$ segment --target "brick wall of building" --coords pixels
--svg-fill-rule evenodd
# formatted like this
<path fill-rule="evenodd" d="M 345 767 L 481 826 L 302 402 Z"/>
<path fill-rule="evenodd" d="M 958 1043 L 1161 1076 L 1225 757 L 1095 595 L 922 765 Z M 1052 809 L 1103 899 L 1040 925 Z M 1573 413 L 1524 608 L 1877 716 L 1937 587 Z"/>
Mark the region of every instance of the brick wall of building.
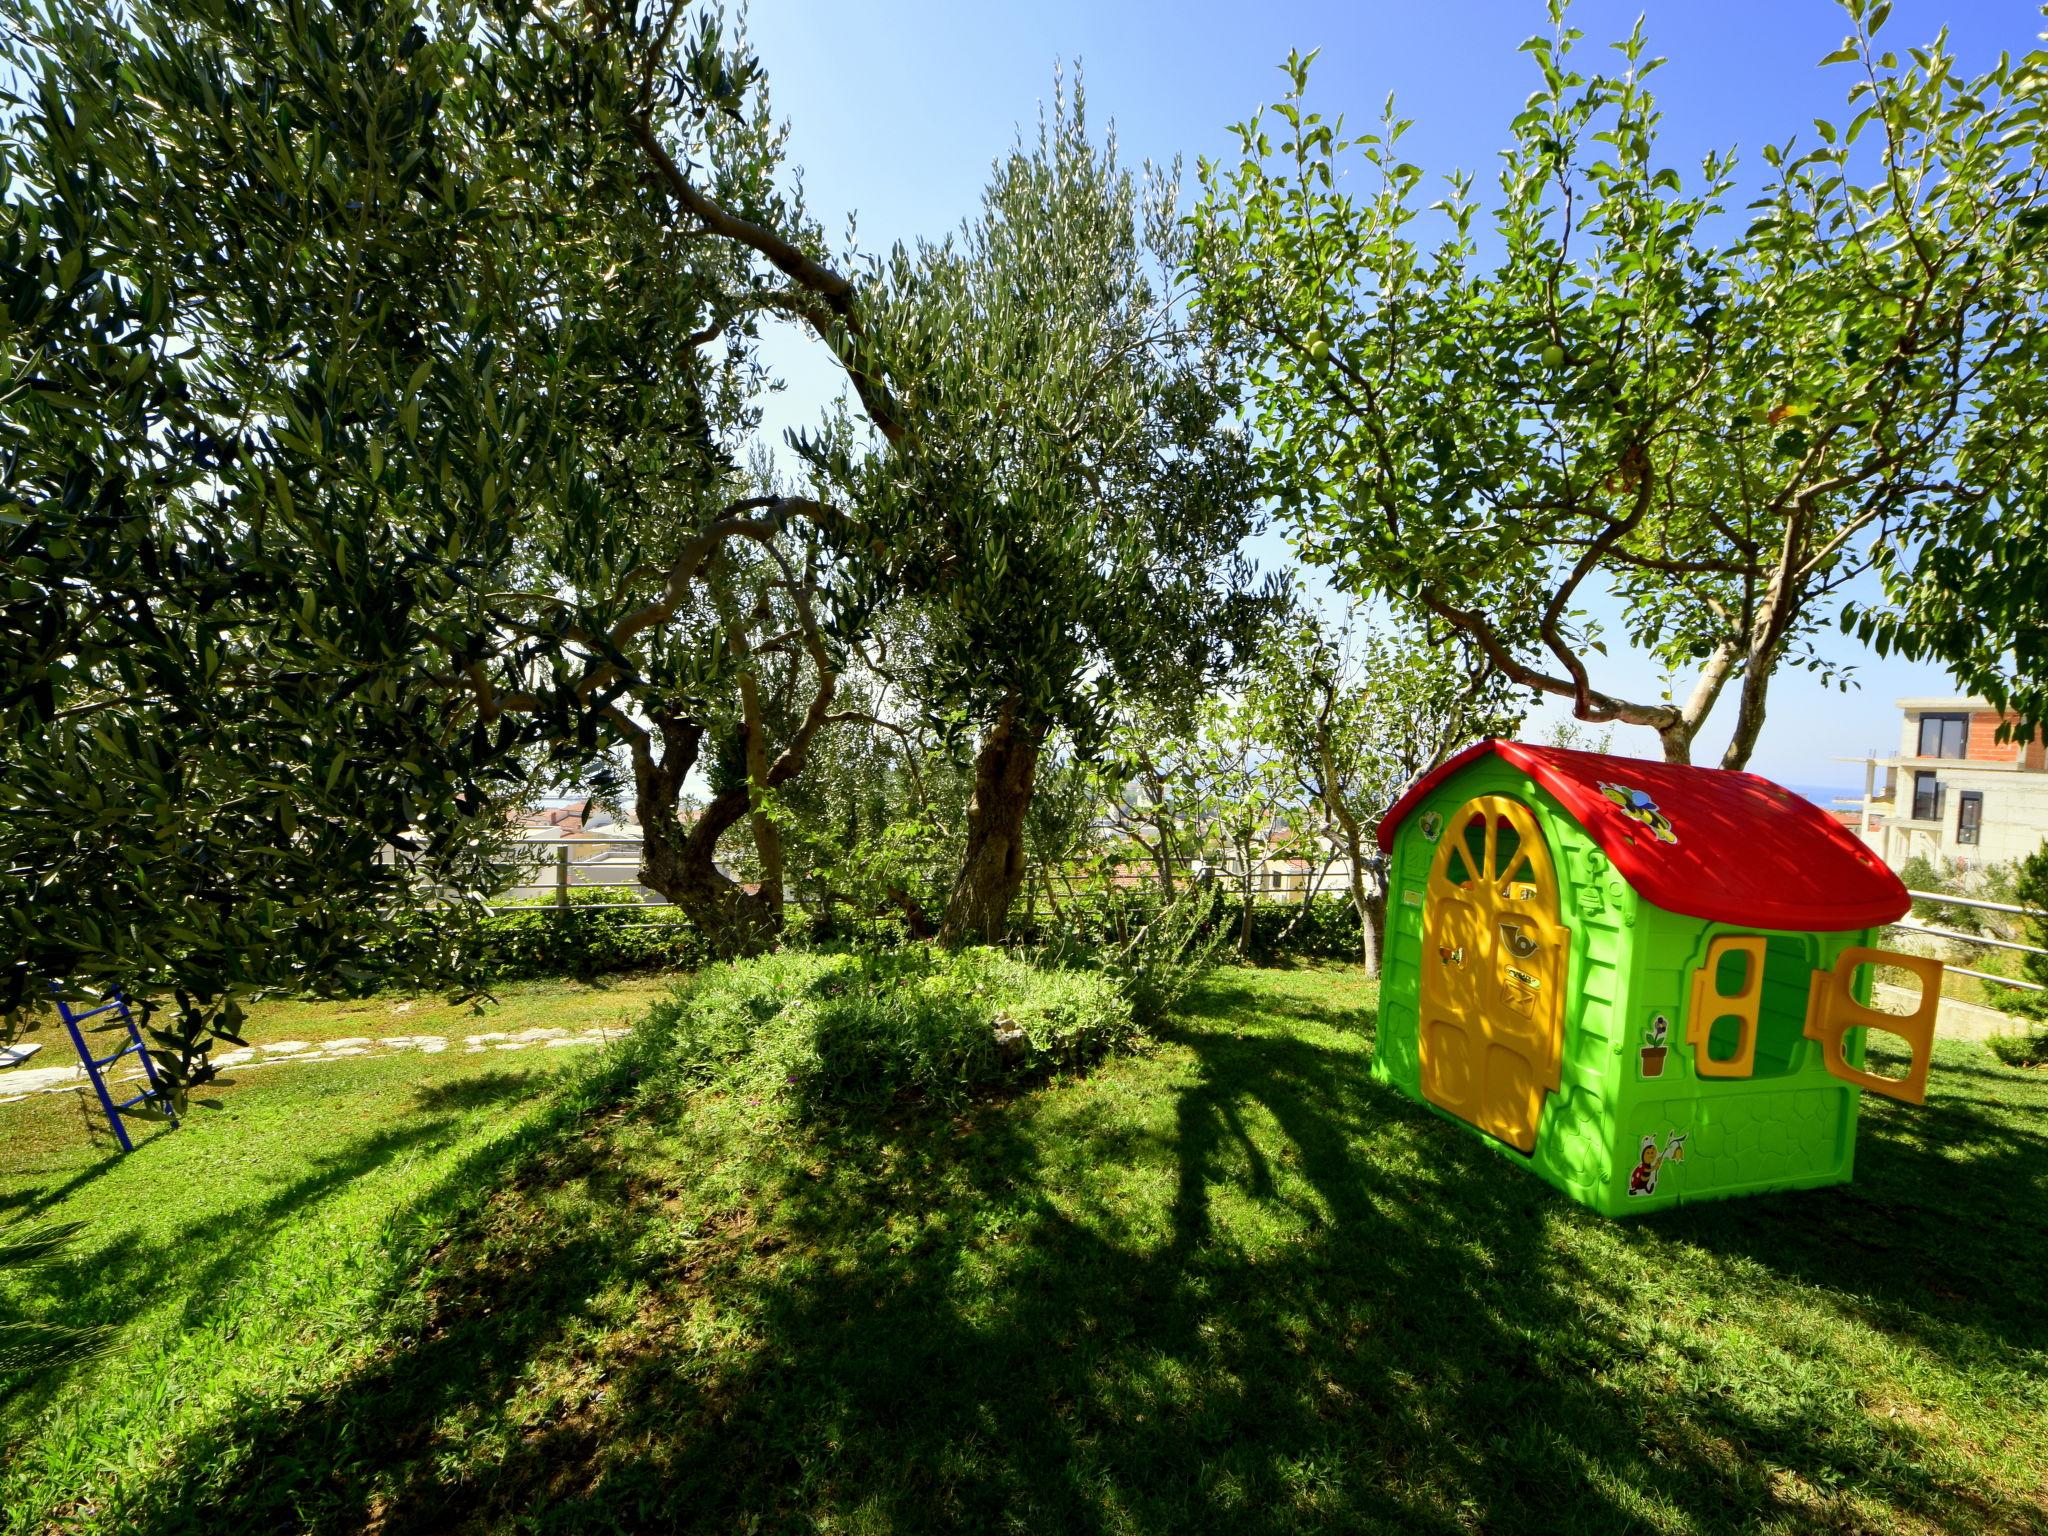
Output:
<path fill-rule="evenodd" d="M 1970 761 L 1993 762 L 2013 762 L 2020 756 L 2020 744 L 2013 740 L 1999 741 L 1996 734 L 2002 718 L 1997 711 L 1977 711 L 1971 713 L 1969 720 L 1967 756 Z"/>

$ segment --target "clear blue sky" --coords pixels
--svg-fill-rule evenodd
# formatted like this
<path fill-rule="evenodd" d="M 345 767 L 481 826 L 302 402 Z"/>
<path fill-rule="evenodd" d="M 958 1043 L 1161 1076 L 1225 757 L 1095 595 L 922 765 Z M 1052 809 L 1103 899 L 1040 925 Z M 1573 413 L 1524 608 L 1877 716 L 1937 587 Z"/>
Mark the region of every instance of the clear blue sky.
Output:
<path fill-rule="evenodd" d="M 1322 49 L 1313 86 L 1321 108 L 1369 120 L 1391 90 L 1414 123 L 1407 156 L 1433 173 L 1462 167 L 1486 174 L 1534 77 L 1517 44 L 1547 26 L 1539 0 L 1384 0 L 1263 6 L 1058 0 L 1018 3 L 756 0 L 749 23 L 812 208 L 836 242 L 854 211 L 864 248 L 946 234 L 974 209 L 991 164 L 1049 94 L 1055 60 L 1083 66 L 1092 122 L 1113 125 L 1127 160 L 1185 161 L 1231 153 L 1230 125 L 1280 93 L 1279 63 L 1291 48 Z M 1816 67 L 1848 30 L 1839 9 L 1824 0 L 1652 0 L 1652 4 L 1579 3 L 1571 14 L 1591 50 L 1647 14 L 1651 50 L 1670 59 L 1656 79 L 1665 110 L 1665 160 L 1691 167 L 1708 148 L 1735 148 L 1756 172 L 1760 145 L 1810 130 L 1813 116 L 1841 117 L 1846 71 Z M 1841 638 L 1838 653 L 1855 658 L 1861 688 L 1846 695 L 1823 690 L 1800 674 L 1782 673 L 1753 768 L 1792 784 L 1860 784 L 1860 773 L 1830 759 L 1896 743 L 1896 697 L 1953 691 L 1943 670 L 1884 661 Z M 1882 36 L 1898 49 L 1948 27 L 1966 70 L 2033 46 L 2045 23 L 2026 0 L 1899 0 Z M 771 355 L 790 384 L 770 423 L 811 422 L 839 384 L 817 349 L 792 337 L 776 339 Z M 1650 663 L 1619 657 L 1611 675 L 1616 691 L 1655 697 L 1662 687 Z M 1730 697 L 1702 736 L 1699 761 L 1717 758 L 1733 719 Z M 1614 750 L 1652 753 L 1651 733 L 1620 728 Z M 1262 558 L 1284 559 L 1284 546 L 1265 541 Z"/>

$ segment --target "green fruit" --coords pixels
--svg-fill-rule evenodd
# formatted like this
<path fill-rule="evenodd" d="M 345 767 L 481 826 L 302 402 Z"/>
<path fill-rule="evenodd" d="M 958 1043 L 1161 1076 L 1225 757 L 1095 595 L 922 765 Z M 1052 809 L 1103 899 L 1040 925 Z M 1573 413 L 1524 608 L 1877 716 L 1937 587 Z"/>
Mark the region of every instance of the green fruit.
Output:
<path fill-rule="evenodd" d="M 1327 361 L 1331 351 L 1328 339 L 1319 332 L 1314 332 L 1307 338 L 1306 349 L 1313 360 L 1319 363 Z"/>
<path fill-rule="evenodd" d="M 1561 346 L 1554 343 L 1545 347 L 1541 355 L 1541 360 L 1545 367 L 1554 369 L 1562 366 L 1565 360 L 1565 352 Z"/>

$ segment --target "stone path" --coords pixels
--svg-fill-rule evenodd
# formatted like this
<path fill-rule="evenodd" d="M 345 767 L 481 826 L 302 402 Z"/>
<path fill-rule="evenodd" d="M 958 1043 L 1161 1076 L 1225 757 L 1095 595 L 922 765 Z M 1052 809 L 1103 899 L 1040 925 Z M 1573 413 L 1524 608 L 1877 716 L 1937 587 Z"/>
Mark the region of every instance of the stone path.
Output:
<path fill-rule="evenodd" d="M 567 1048 L 608 1043 L 628 1034 L 626 1026 L 596 1026 L 584 1031 L 539 1027 L 513 1032 L 489 1031 L 457 1037 L 427 1034 L 375 1038 L 351 1037 L 319 1042 L 284 1040 L 228 1050 L 215 1056 L 217 1066 L 242 1071 L 278 1065 L 327 1061 L 403 1052 L 435 1054 L 453 1050 L 469 1053 Z M 15 1103 L 37 1095 L 72 1091 L 88 1085 L 83 1069 L 75 1064 L 32 1069 L 14 1068 L 0 1073 L 0 1104 Z M 113 1080 L 121 1083 L 141 1079 L 139 1070 Z"/>

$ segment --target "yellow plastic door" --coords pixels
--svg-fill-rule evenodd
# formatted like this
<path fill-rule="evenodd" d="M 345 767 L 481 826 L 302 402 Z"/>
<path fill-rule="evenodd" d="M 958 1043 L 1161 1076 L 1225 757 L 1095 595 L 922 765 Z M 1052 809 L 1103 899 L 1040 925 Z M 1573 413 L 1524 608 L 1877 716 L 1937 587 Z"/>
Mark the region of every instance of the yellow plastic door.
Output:
<path fill-rule="evenodd" d="M 1505 795 L 1478 796 L 1446 820 L 1427 883 L 1419 1046 L 1424 1097 L 1521 1151 L 1533 1151 L 1544 1096 L 1558 1088 L 1561 1063 L 1563 994 L 1569 933 L 1560 923 L 1556 874 L 1540 828 L 1529 807 Z"/>
<path fill-rule="evenodd" d="M 1943 962 L 1931 958 L 1864 947 L 1850 947 L 1840 954 L 1832 971 L 1813 971 L 1804 1034 L 1820 1043 L 1826 1070 L 1847 1083 L 1913 1104 L 1923 1104 L 1941 990 Z M 1852 990 L 1856 970 L 1863 964 L 1894 966 L 1913 972 L 1921 981 L 1920 1005 L 1911 1016 L 1892 1015 L 1857 1003 Z M 1888 1077 L 1851 1066 L 1845 1058 L 1845 1035 L 1853 1028 L 1877 1028 L 1902 1038 L 1912 1049 L 1911 1065 L 1903 1077 Z"/>

